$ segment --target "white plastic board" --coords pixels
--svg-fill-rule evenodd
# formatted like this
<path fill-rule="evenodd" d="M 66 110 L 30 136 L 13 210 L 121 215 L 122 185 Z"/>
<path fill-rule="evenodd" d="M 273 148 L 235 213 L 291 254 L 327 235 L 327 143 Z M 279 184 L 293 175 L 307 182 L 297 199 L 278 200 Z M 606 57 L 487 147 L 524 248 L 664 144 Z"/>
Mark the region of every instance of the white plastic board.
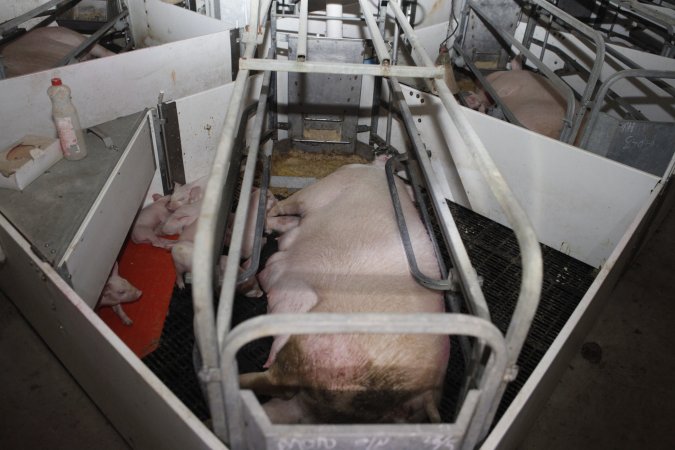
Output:
<path fill-rule="evenodd" d="M 462 108 L 532 222 L 540 241 L 575 258 L 597 267 L 604 263 L 649 197 L 660 178 L 651 175 L 469 109 Z M 449 148 L 455 163 L 446 158 L 448 134 L 453 132 L 453 127 L 438 98 L 404 86 L 403 91 L 424 141 L 432 152 L 432 159 L 445 169 L 445 177 L 452 186 L 462 185 L 473 210 L 491 219 L 508 226 L 506 219 L 489 189 L 468 155 L 460 155 Z"/>
<path fill-rule="evenodd" d="M 231 81 L 230 32 L 225 31 L 81 63 L 0 81 L 0 115 L 3 119 L 0 125 L 0 149 L 28 134 L 56 136 L 51 116 L 51 105 L 46 93 L 52 77 L 58 76 L 71 88 L 73 101 L 78 110 L 82 125 L 87 127 L 156 106 L 160 91 L 164 92 L 164 100 L 175 99 L 213 88 Z"/>

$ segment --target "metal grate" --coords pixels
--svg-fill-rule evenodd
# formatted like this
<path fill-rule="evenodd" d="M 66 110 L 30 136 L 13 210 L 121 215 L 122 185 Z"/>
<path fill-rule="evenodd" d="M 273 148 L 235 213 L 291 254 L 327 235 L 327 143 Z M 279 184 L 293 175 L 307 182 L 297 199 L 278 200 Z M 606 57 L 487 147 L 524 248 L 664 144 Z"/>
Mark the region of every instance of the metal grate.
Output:
<path fill-rule="evenodd" d="M 529 333 L 518 359 L 519 373 L 516 379 L 508 385 L 497 413 L 495 422 L 499 419 L 541 359 L 568 319 L 597 275 L 596 269 L 561 252 L 541 244 L 544 263 L 544 278 L 541 299 Z M 449 203 L 450 210 L 457 224 L 470 257 L 478 274 L 483 277 L 483 289 L 490 311 L 493 322 L 504 334 L 507 330 L 518 296 L 521 278 L 520 256 L 515 236 L 510 229 L 467 209 L 455 204 Z M 455 380 L 456 387 L 460 383 Z"/>
<path fill-rule="evenodd" d="M 193 362 L 193 350 L 195 340 L 193 326 L 193 308 L 191 290 L 187 289 L 182 290 L 175 288 L 172 297 L 158 348 L 142 360 L 179 399 L 201 420 L 205 420 L 210 417 L 207 405 L 201 392 Z"/>
<path fill-rule="evenodd" d="M 544 263 L 544 283 L 540 305 L 518 361 L 520 369 L 517 379 L 508 386 L 495 419 L 500 417 L 524 384 L 573 311 L 596 276 L 594 268 L 542 244 Z M 477 272 L 484 279 L 483 288 L 495 324 L 503 333 L 507 329 L 519 292 L 521 271 L 518 246 L 514 234 L 510 229 L 458 205 L 449 203 L 450 208 Z M 202 420 L 208 418 L 208 411 L 195 375 L 193 364 L 193 347 L 194 343 L 191 290 L 181 291 L 175 289 L 159 348 L 143 360 L 154 373 Z M 451 362 L 446 377 L 445 393 L 440 410 L 443 421 L 453 421 L 465 369 L 457 337 L 453 337 L 451 343 Z M 237 359 L 241 373 L 260 371 L 267 358 L 272 341 L 271 337 L 249 343 L 238 352 Z M 258 299 L 245 298 L 238 295 L 235 299 L 232 326 L 252 317 L 266 313 L 266 297 Z M 263 250 L 261 268 L 268 256 L 275 252 L 276 239 L 269 239 Z"/>

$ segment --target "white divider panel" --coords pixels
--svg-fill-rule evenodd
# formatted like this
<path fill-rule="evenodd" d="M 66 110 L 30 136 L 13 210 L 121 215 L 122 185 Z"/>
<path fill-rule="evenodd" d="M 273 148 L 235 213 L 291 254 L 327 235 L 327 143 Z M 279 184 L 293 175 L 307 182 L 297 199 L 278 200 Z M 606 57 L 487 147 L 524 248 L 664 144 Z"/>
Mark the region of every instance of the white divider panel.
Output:
<path fill-rule="evenodd" d="M 195 37 L 227 30 L 233 28 L 226 23 L 159 0 L 131 0 L 127 2 L 129 8 L 132 31 L 137 47 L 148 47 Z"/>
<path fill-rule="evenodd" d="M 216 88 L 176 100 L 178 114 L 186 182 L 190 182 L 209 173 L 216 148 L 218 144 L 230 97 L 234 86 L 233 82 Z M 244 105 L 248 105 L 257 100 L 263 76 L 257 75 L 249 79 L 246 97 Z"/>
<path fill-rule="evenodd" d="M 51 104 L 46 92 L 52 77 L 58 76 L 71 88 L 73 101 L 78 110 L 82 126 L 87 127 L 156 106 L 160 90 L 165 92 L 164 100 L 180 98 L 227 83 L 232 79 L 231 68 L 229 31 L 217 33 L 126 53 L 0 81 L 0 115 L 3 119 L 0 128 L 0 149 L 30 133 L 51 136 L 56 135 L 51 115 Z"/>
<path fill-rule="evenodd" d="M 646 202 L 660 178 L 654 176 L 471 110 L 464 107 L 465 112 L 511 188 L 530 218 L 541 242 L 596 267 L 603 264 Z M 424 141 L 432 152 L 432 160 L 437 168 L 441 168 L 453 189 L 461 185 L 466 193 L 471 209 L 491 219 L 508 226 L 507 222 L 483 179 L 473 165 L 469 155 L 461 155 L 450 148 L 455 164 L 444 157 L 447 135 L 452 129 L 449 119 L 438 98 L 403 86 L 403 90 Z"/>

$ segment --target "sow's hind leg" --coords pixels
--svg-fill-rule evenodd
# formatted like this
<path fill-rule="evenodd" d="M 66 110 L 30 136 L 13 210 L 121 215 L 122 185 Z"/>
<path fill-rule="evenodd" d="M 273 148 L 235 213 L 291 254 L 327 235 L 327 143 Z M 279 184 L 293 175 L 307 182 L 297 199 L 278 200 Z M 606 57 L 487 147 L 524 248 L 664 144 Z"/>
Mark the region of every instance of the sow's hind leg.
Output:
<path fill-rule="evenodd" d="M 274 397 L 262 405 L 265 412 L 272 423 L 277 424 L 286 424 L 313 423 L 312 416 L 301 399 L 303 395 L 297 387 L 290 385 L 289 380 L 285 379 L 280 379 L 276 376 L 274 368 L 265 372 L 250 373 L 239 375 L 239 381 L 241 389 L 248 389 L 253 391 L 259 395 Z"/>

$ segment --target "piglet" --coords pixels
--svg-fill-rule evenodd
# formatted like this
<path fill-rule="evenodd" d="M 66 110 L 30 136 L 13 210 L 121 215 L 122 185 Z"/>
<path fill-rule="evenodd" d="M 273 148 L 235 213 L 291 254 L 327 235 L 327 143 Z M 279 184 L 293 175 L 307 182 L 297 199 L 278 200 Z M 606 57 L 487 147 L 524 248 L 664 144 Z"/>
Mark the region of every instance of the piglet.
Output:
<path fill-rule="evenodd" d="M 130 326 L 133 322 L 126 314 L 122 308 L 122 303 L 127 303 L 132 302 L 140 298 L 142 292 L 125 279 L 119 276 L 117 263 L 115 263 L 112 272 L 105 285 L 97 306 L 111 306 L 113 310 L 120 318 L 125 325 Z"/>
<path fill-rule="evenodd" d="M 180 289 L 184 289 L 185 285 L 183 277 L 185 273 L 192 271 L 192 257 L 194 248 L 193 244 L 198 222 L 196 221 L 186 227 L 171 251 L 176 273 L 176 284 Z M 261 297 L 263 293 L 258 284 L 254 275 L 241 283 L 237 285 L 237 291 L 244 294 L 247 297 Z M 223 254 L 219 262 L 219 284 L 222 284 L 227 256 Z M 248 267 L 246 262 L 243 267 Z M 240 267 L 239 274 L 243 271 Z"/>
<path fill-rule="evenodd" d="M 171 251 L 176 273 L 176 284 L 180 289 L 184 289 L 185 285 L 183 277 L 184 273 L 192 271 L 192 256 L 194 247 L 194 243 L 191 241 L 179 241 L 173 247 Z"/>
<path fill-rule="evenodd" d="M 170 196 L 163 197 L 158 194 L 153 194 L 153 198 L 154 202 L 141 210 L 133 226 L 131 237 L 132 241 L 137 244 L 147 243 L 156 247 L 169 249 L 174 245 L 173 241 L 159 237 L 156 232 L 157 227 L 171 215 L 171 211 L 167 210 L 167 203 L 169 202 Z"/>
<path fill-rule="evenodd" d="M 175 183 L 174 191 L 167 206 L 169 210 L 174 211 L 178 210 L 182 206 L 198 202 L 202 199 L 204 190 L 208 181 L 208 177 L 204 176 L 190 183 L 183 185 L 179 183 Z"/>
<path fill-rule="evenodd" d="M 156 227 L 155 232 L 161 235 L 174 235 L 183 233 L 184 229 L 197 221 L 201 207 L 201 201 L 185 204 L 174 211 L 167 217 Z"/>

